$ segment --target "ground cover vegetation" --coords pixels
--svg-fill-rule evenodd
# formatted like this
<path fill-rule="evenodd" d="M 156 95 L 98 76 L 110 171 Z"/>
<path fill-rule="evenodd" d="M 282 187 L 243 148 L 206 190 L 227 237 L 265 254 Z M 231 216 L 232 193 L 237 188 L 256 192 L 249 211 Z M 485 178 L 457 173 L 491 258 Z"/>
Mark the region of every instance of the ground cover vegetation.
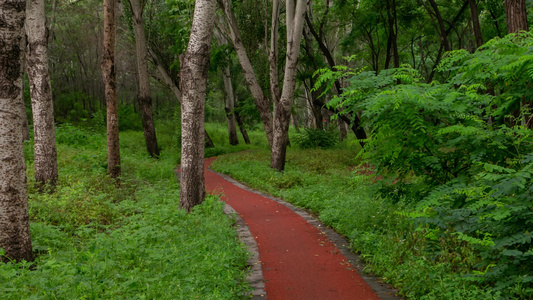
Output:
<path fill-rule="evenodd" d="M 41 194 L 33 182 L 29 182 L 29 210 L 33 248 L 36 258 L 34 262 L 10 262 L 0 265 L 0 291 L 3 299 L 88 299 L 111 298 L 190 299 L 233 299 L 243 296 L 248 287 L 244 279 L 247 273 L 247 251 L 240 243 L 232 226 L 232 219 L 222 212 L 223 205 L 218 198 L 210 197 L 190 214 L 178 208 L 179 186 L 174 172 L 179 156 L 176 126 L 157 126 L 162 148 L 160 159 L 153 159 L 144 151 L 142 131 L 126 131 L 121 133 L 122 175 L 119 188 L 106 172 L 105 134 L 102 127 L 90 128 L 65 124 L 57 127 L 59 181 L 53 191 Z M 28 178 L 32 178 L 32 142 L 27 142 L 26 149 Z"/>

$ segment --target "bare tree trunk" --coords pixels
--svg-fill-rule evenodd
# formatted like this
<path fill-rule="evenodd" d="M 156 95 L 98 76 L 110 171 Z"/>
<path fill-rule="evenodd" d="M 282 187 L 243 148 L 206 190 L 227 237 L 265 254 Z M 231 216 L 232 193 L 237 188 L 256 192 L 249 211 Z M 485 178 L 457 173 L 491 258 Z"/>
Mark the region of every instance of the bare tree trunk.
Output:
<path fill-rule="evenodd" d="M 167 68 L 163 65 L 158 57 L 151 51 L 151 56 L 162 78 L 158 78 L 159 81 L 161 81 L 169 87 L 174 94 L 181 106 L 181 92 L 175 81 L 172 78 L 169 73 Z M 206 148 L 214 148 L 214 145 L 207 131 L 204 131 L 205 135 L 205 139 L 204 143 Z"/>
<path fill-rule="evenodd" d="M 30 85 L 30 93 L 32 101 L 33 120 L 34 130 L 34 147 L 35 157 L 34 162 L 35 176 L 37 183 L 55 185 L 58 178 L 57 157 L 54 122 L 54 112 L 49 70 L 48 62 L 47 39 L 47 29 L 45 25 L 45 5 L 44 0 L 29 0 L 27 7 L 26 31 L 27 37 L 27 51 L 26 55 L 27 69 Z"/>
<path fill-rule="evenodd" d="M 234 114 L 242 136 L 245 142 L 245 144 L 250 144 L 251 142 L 248 135 L 241 118 L 239 114 L 235 111 Z"/>
<path fill-rule="evenodd" d="M 153 118 L 151 93 L 150 88 L 150 79 L 148 71 L 148 61 L 147 47 L 143 21 L 142 17 L 143 11 L 143 7 L 141 7 L 140 0 L 129 0 L 132 13 L 133 25 L 134 29 L 136 46 L 136 52 L 138 71 L 139 90 L 138 91 L 138 101 L 141 112 L 143 128 L 146 146 L 148 153 L 153 157 L 159 157 L 159 151 Z"/>
<path fill-rule="evenodd" d="M 300 51 L 300 44 L 302 37 L 305 11 L 308 5 L 308 0 L 297 0 L 296 4 L 293 0 L 286 0 L 286 14 L 287 36 L 287 51 L 284 75 L 283 89 L 279 103 L 274 111 L 273 136 L 273 142 L 271 150 L 271 168 L 281 171 L 284 170 L 286 159 L 286 150 L 288 142 L 288 131 L 291 111 L 294 95 L 297 71 L 297 62 Z"/>
<path fill-rule="evenodd" d="M 255 74 L 252 66 L 241 38 L 241 35 L 231 7 L 231 1 L 227 0 L 222 0 L 224 11 L 230 32 L 230 37 L 235 50 L 243 72 L 243 75 L 254 99 L 254 102 L 258 110 L 266 133 L 270 148 L 272 148 L 273 142 L 273 135 L 272 118 L 270 110 L 271 104 L 268 98 L 264 94 Z"/>
<path fill-rule="evenodd" d="M 528 31 L 527 10 L 525 0 L 505 0 L 505 6 L 506 18 L 508 33 L 515 33 L 521 31 Z M 520 107 L 516 113 L 518 116 L 522 110 L 522 112 L 527 112 L 530 106 L 530 102 L 526 101 L 524 95 L 520 103 Z M 524 127 L 528 126 L 528 121 L 532 115 L 530 114 L 524 113 L 522 117 L 521 123 Z M 530 121 L 529 125 L 530 129 L 533 125 Z"/>
<path fill-rule="evenodd" d="M 180 206 L 190 212 L 194 206 L 203 202 L 205 195 L 204 163 L 204 133 L 205 101 L 208 70 L 210 59 L 210 50 L 214 24 L 216 4 L 215 0 L 196 0 L 190 39 L 187 49 L 181 61 L 180 82 L 180 88 L 182 92 L 182 146 L 180 192 Z"/>
<path fill-rule="evenodd" d="M 525 0 L 505 0 L 505 9 L 506 15 L 507 29 L 508 33 L 513 33 L 517 32 L 521 30 L 527 31 L 528 29 L 527 14 L 527 10 Z"/>
<path fill-rule="evenodd" d="M 281 95 L 279 84 L 278 59 L 279 21 L 280 9 L 280 5 L 279 0 L 273 0 L 272 3 L 271 30 L 270 46 L 269 57 L 270 68 L 269 72 L 270 80 L 270 90 L 272 99 L 275 107 L 278 103 Z"/>
<path fill-rule="evenodd" d="M 238 138 L 236 126 L 236 122 L 234 113 L 235 103 L 235 99 L 229 63 L 223 68 L 222 73 L 225 92 L 225 109 L 228 129 L 229 141 L 230 145 L 238 145 Z M 229 44 L 227 40 L 219 30 L 215 30 L 214 33 L 217 40 L 219 44 L 225 45 Z"/>
<path fill-rule="evenodd" d="M 0 246 L 5 252 L 5 256 L 0 257 L 0 261 L 19 260 L 33 261 L 33 257 L 29 227 L 28 204 L 23 142 L 22 121 L 21 113 L 23 104 L 22 95 L 22 73 L 24 25 L 26 1 L 22 0 L 0 1 L 0 19 L 2 23 L 0 27 L 0 157 Z"/>
<path fill-rule="evenodd" d="M 115 36 L 116 32 L 115 19 L 115 0 L 104 0 L 104 33 L 102 70 L 102 75 L 105 88 L 105 97 L 107 108 L 107 137 L 108 159 L 108 174 L 113 178 L 117 179 L 121 173 L 120 160 L 118 117 L 118 107 L 117 90 L 115 60 Z"/>
<path fill-rule="evenodd" d="M 341 142 L 346 138 L 348 133 L 346 127 L 346 123 L 340 119 L 338 120 L 339 128 L 339 141 L 341 141 Z"/>
<path fill-rule="evenodd" d="M 479 20 L 479 16 L 477 2 L 476 0 L 469 0 L 470 7 L 472 20 L 473 28 L 476 42 L 476 46 L 479 47 L 483 45 L 483 39 Z"/>
<path fill-rule="evenodd" d="M 223 70 L 224 84 L 226 93 L 225 102 L 225 109 L 227 120 L 229 139 L 230 145 L 238 145 L 238 138 L 236 128 L 236 122 L 234 112 L 234 96 L 230 70 L 228 65 Z"/>

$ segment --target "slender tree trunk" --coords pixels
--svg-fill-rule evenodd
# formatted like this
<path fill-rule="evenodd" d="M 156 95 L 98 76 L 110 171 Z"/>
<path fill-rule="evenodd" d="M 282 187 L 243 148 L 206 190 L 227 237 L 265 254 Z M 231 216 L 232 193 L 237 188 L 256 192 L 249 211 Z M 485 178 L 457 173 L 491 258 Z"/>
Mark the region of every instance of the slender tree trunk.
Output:
<path fill-rule="evenodd" d="M 341 142 L 346 138 L 348 133 L 346 127 L 346 123 L 343 121 L 339 119 L 338 121 L 339 125 L 339 141 L 341 141 Z"/>
<path fill-rule="evenodd" d="M 297 62 L 300 51 L 300 44 L 303 32 L 304 17 L 308 2 L 307 0 L 298 0 L 295 4 L 293 0 L 286 0 L 286 14 L 287 36 L 287 51 L 283 85 L 283 89 L 279 103 L 274 112 L 274 121 L 273 126 L 274 132 L 271 153 L 271 168 L 281 171 L 284 170 L 286 159 L 286 150 L 288 142 L 288 131 L 291 111 L 294 95 L 297 71 Z"/>
<path fill-rule="evenodd" d="M 222 74 L 225 92 L 225 108 L 228 130 L 229 141 L 230 145 L 238 145 L 238 138 L 236 126 L 236 122 L 234 113 L 235 103 L 235 99 L 229 63 L 222 69 Z M 227 39 L 224 36 L 219 30 L 215 30 L 214 34 L 219 44 L 223 45 L 227 45 L 228 43 Z"/>
<path fill-rule="evenodd" d="M 0 1 L 0 19 L 2 24 L 0 30 L 0 176 L 0 246 L 5 252 L 5 256 L 0 257 L 0 261 L 19 260 L 33 261 L 33 257 L 29 227 L 28 204 L 23 142 L 22 121 L 21 111 L 23 106 L 22 93 L 22 73 L 24 25 L 26 1 L 22 0 Z"/>
<path fill-rule="evenodd" d="M 526 2 L 525 0 L 505 0 L 505 9 L 506 15 L 507 29 L 508 33 L 513 33 L 517 32 L 521 30 L 528 31 L 527 13 Z"/>
<path fill-rule="evenodd" d="M 279 21 L 280 9 L 280 5 L 279 0 L 273 0 L 272 3 L 271 32 L 270 45 L 269 58 L 270 68 L 269 72 L 270 78 L 270 89 L 272 100 L 275 107 L 278 103 L 281 95 L 279 84 L 278 59 Z"/>
<path fill-rule="evenodd" d="M 236 127 L 236 122 L 234 112 L 234 96 L 230 70 L 229 66 L 225 66 L 223 70 L 224 87 L 226 92 L 225 103 L 225 109 L 227 120 L 229 139 L 230 145 L 238 145 L 238 139 Z"/>
<path fill-rule="evenodd" d="M 147 151 L 153 157 L 158 157 L 159 153 L 153 117 L 151 92 L 150 89 L 150 79 L 148 71 L 148 63 L 147 43 L 144 28 L 144 23 L 142 18 L 143 10 L 140 3 L 140 0 L 130 0 L 130 5 L 132 12 L 133 25 L 134 29 L 136 46 L 136 54 L 138 70 L 138 75 L 139 87 L 137 97 L 141 113 L 144 134 Z"/>
<path fill-rule="evenodd" d="M 26 59 L 27 69 L 30 85 L 30 93 L 32 101 L 33 120 L 34 130 L 34 149 L 35 155 L 34 164 L 36 181 L 42 184 L 46 184 L 55 185 L 58 178 L 57 157 L 54 122 L 54 111 L 48 61 L 47 40 L 47 29 L 45 25 L 45 5 L 44 0 L 29 0 L 27 7 L 26 32 L 27 36 L 27 48 Z"/>
<path fill-rule="evenodd" d="M 208 70 L 210 59 L 210 50 L 214 24 L 216 4 L 215 0 L 196 0 L 190 38 L 187 50 L 181 60 L 180 87 L 182 94 L 182 149 L 180 191 L 180 206 L 189 212 L 194 206 L 203 202 L 205 195 L 204 163 L 204 133 L 205 101 Z"/>
<path fill-rule="evenodd" d="M 181 92 L 175 81 L 172 78 L 167 68 L 163 65 L 158 57 L 153 53 L 150 54 L 162 78 L 158 79 L 168 86 L 174 94 L 181 106 Z M 214 148 L 214 144 L 208 133 L 204 130 L 205 135 L 205 139 L 204 143 L 206 148 Z"/>
<path fill-rule="evenodd" d="M 505 9 L 506 15 L 507 29 L 508 33 L 515 33 L 521 31 L 528 31 L 527 10 L 525 0 L 505 0 Z M 520 115 L 520 112 L 527 112 L 530 106 L 530 102 L 525 100 L 525 97 L 523 97 L 520 103 L 520 107 L 516 113 L 518 115 Z M 528 121 L 532 115 L 524 113 L 522 117 L 521 123 L 524 127 L 528 126 Z M 533 125 L 530 121 L 529 125 L 530 129 Z"/>
<path fill-rule="evenodd" d="M 483 45 L 483 39 L 479 20 L 479 16 L 477 2 L 476 0 L 469 0 L 470 9 L 471 11 L 472 23 L 476 42 L 476 46 L 479 47 Z"/>
<path fill-rule="evenodd" d="M 118 105 L 116 77 L 115 58 L 115 36 L 116 32 L 115 19 L 115 0 L 104 0 L 104 38 L 103 47 L 102 76 L 105 87 L 105 97 L 107 108 L 107 137 L 108 159 L 108 172 L 111 177 L 117 179 L 121 172 L 120 161 L 119 135 L 118 118 Z"/>
<path fill-rule="evenodd" d="M 230 37 L 235 50 L 243 72 L 243 75 L 254 99 L 254 102 L 258 110 L 266 133 L 270 148 L 272 148 L 273 140 L 273 132 L 271 110 L 270 112 L 271 105 L 270 101 L 264 94 L 256 76 L 241 38 L 241 36 L 232 8 L 232 3 L 228 0 L 222 0 L 224 11 L 230 32 Z"/>
<path fill-rule="evenodd" d="M 239 114 L 235 111 L 234 114 L 242 136 L 245 142 L 245 144 L 249 144 L 251 143 L 248 135 L 241 118 Z"/>
<path fill-rule="evenodd" d="M 349 124 L 351 129 L 354 133 L 358 140 L 361 147 L 364 147 L 367 136 L 365 131 L 361 124 L 360 118 L 356 115 L 351 116 L 349 115 L 344 115 L 340 117 L 342 118 Z M 311 33 L 317 42 L 321 51 L 326 59 L 330 67 L 333 69 L 335 68 L 335 63 L 333 57 L 321 37 L 314 28 L 311 20 L 308 14 L 305 15 L 306 22 Z M 334 84 L 335 84 L 337 94 L 340 95 L 342 94 L 342 90 L 340 82 L 337 79 Z M 331 112 L 339 112 L 336 109 L 327 107 Z M 320 102 L 320 100 L 316 97 L 316 101 Z M 322 107 L 324 104 L 322 102 Z"/>

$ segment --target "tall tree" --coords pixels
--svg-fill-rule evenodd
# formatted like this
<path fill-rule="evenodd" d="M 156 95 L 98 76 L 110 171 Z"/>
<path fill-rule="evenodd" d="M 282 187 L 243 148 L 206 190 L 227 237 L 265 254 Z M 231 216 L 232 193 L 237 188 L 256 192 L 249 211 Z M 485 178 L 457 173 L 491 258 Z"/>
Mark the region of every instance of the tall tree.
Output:
<path fill-rule="evenodd" d="M 483 40 L 480 23 L 479 20 L 479 16 L 478 9 L 477 0 L 469 0 L 470 7 L 471 13 L 472 24 L 476 42 L 476 46 L 479 47 L 483 44 Z"/>
<path fill-rule="evenodd" d="M 288 142 L 288 133 L 290 118 L 296 83 L 297 67 L 297 63 L 300 52 L 300 45 L 303 33 L 304 16 L 308 5 L 308 0 L 286 0 L 286 23 L 287 29 L 286 46 L 287 50 L 282 93 L 278 105 L 275 106 L 273 128 L 273 140 L 271 152 L 271 168 L 281 171 L 284 170 L 286 159 L 286 150 Z"/>
<path fill-rule="evenodd" d="M 264 93 L 260 85 L 249 58 L 242 40 L 241 35 L 232 7 L 231 1 L 227 0 L 219 0 L 220 5 L 223 7 L 228 27 L 230 39 L 236 52 L 245 80 L 254 99 L 254 102 L 259 112 L 267 137 L 270 146 L 272 149 L 273 141 L 273 133 L 271 109 L 271 101 Z"/>
<path fill-rule="evenodd" d="M 235 107 L 235 95 L 231 76 L 230 65 L 231 60 L 229 58 L 222 68 L 222 73 L 225 95 L 225 108 L 228 130 L 229 141 L 230 145 L 238 145 L 238 138 L 236 126 L 236 119 L 234 111 Z M 220 45 L 226 45 L 228 44 L 227 40 L 223 34 L 217 29 L 214 33 L 217 40 Z"/>
<path fill-rule="evenodd" d="M 34 150 L 35 156 L 34 160 L 35 176 L 36 181 L 45 184 L 55 185 L 58 177 L 56 145 L 54 123 L 54 112 L 52 94 L 49 71 L 47 43 L 48 39 L 47 33 L 45 13 L 45 5 L 44 0 L 28 0 L 27 5 L 26 32 L 27 40 L 26 64 L 30 86 L 30 91 L 33 115 L 34 133 Z"/>
<path fill-rule="evenodd" d="M 22 119 L 21 113 L 24 103 L 22 99 L 22 72 L 24 25 L 26 0 L 1 0 L 0 5 L 0 19 L 2 24 L 0 28 L 0 158 L 0 247 L 5 251 L 5 256 L 0 257 L 0 261 L 15 260 L 24 260 L 29 261 L 33 260 L 29 226 L 28 203 L 23 142 Z"/>
<path fill-rule="evenodd" d="M 505 9 L 508 33 L 514 33 L 523 30 L 527 31 L 528 29 L 527 15 L 526 0 L 505 0 Z"/>
<path fill-rule="evenodd" d="M 102 75 L 105 87 L 105 97 L 107 108 L 107 137 L 108 159 L 108 173 L 113 178 L 118 178 L 121 172 L 120 161 L 119 135 L 118 118 L 118 108 L 117 87 L 115 61 L 115 37 L 116 33 L 115 16 L 115 8 L 116 4 L 115 0 L 104 0 L 104 37 L 103 48 Z"/>
<path fill-rule="evenodd" d="M 141 112 L 146 147 L 149 154 L 153 157 L 159 157 L 159 151 L 153 118 L 151 93 L 150 88 L 150 78 L 148 70 L 148 57 L 147 44 L 144 27 L 143 16 L 143 3 L 139 0 L 130 0 L 129 2 L 131 7 L 136 46 L 136 52 L 138 76 L 138 93 L 137 98 Z"/>
<path fill-rule="evenodd" d="M 182 92 L 182 146 L 180 192 L 180 206 L 188 211 L 203 201 L 205 196 L 204 162 L 204 133 L 205 101 L 208 70 L 210 59 L 210 51 L 214 25 L 216 3 L 215 0 L 196 0 L 190 38 L 186 51 L 181 60 L 180 83 L 180 88 Z"/>

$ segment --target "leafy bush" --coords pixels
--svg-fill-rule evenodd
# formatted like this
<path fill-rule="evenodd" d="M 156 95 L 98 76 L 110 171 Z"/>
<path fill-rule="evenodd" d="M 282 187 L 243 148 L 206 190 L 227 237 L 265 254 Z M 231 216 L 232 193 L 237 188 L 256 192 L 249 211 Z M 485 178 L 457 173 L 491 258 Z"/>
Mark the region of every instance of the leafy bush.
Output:
<path fill-rule="evenodd" d="M 297 146 L 302 149 L 320 148 L 324 149 L 328 149 L 334 147 L 338 142 L 338 137 L 336 131 L 327 131 L 319 129 L 306 128 L 305 130 L 292 136 L 291 141 Z"/>
<path fill-rule="evenodd" d="M 438 69 L 450 74 L 448 82 L 425 84 L 415 70 L 407 66 L 381 73 L 344 71 L 327 72 L 323 80 L 347 76 L 350 83 L 344 94 L 329 103 L 334 106 L 342 107 L 348 112 L 363 111 L 363 120 L 372 133 L 361 156 L 370 162 L 378 175 L 384 178 L 381 196 L 411 203 L 416 212 L 406 213 L 420 226 L 419 230 L 425 233 L 427 254 L 440 262 L 454 262 L 454 272 L 465 274 L 462 280 L 475 282 L 497 294 L 525 298 L 533 296 L 533 245 L 531 233 L 533 229 L 533 192 L 531 179 L 533 174 L 533 135 L 526 122 L 531 122 L 529 109 L 522 109 L 519 119 L 511 114 L 532 94 L 529 82 L 533 79 L 533 36 L 530 32 L 490 41 L 473 54 L 462 51 L 451 52 Z M 471 250 L 470 263 L 464 263 L 466 259 L 463 255 L 458 260 L 446 250 L 449 243 L 464 245 Z"/>

